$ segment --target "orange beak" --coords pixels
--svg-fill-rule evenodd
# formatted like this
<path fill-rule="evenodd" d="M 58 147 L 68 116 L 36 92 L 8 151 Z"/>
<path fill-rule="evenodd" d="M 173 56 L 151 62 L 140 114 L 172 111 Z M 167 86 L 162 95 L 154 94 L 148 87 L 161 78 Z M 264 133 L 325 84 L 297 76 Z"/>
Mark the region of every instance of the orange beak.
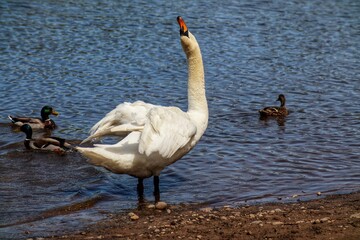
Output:
<path fill-rule="evenodd" d="M 177 19 L 178 23 L 180 27 L 180 35 L 184 35 L 188 37 L 189 37 L 188 34 L 188 29 L 183 19 L 181 18 L 183 17 L 178 16 Z"/>
<path fill-rule="evenodd" d="M 58 116 L 60 114 L 56 111 L 54 110 L 50 113 L 53 115 Z"/>

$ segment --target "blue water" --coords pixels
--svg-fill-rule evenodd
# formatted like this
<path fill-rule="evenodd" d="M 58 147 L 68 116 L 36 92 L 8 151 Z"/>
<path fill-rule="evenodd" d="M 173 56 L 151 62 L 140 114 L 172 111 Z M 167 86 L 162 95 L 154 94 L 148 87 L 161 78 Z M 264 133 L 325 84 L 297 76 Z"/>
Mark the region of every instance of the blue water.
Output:
<path fill-rule="evenodd" d="M 126 175 L 117 175 L 91 165 L 77 152 L 63 156 L 25 151 L 22 141 L 25 136 L 12 129 L 7 118 L 8 114 L 38 116 L 42 105 L 51 104 L 61 115 L 53 119 L 60 127 L 52 134 L 63 137 L 76 144 L 86 137 L 90 127 L 121 102 L 141 100 L 156 104 L 177 106 L 187 110 L 187 73 L 186 60 L 180 45 L 177 16 L 181 15 L 200 44 L 204 61 L 210 116 L 208 129 L 202 139 L 192 152 L 164 170 L 160 178 L 161 199 L 169 203 L 207 203 L 215 206 L 285 200 L 296 194 L 300 200 L 315 198 L 318 191 L 326 194 L 352 192 L 360 189 L 360 2 L 356 0 L 340 1 L 228 1 L 127 1 L 103 0 L 53 1 L 49 0 L 19 1 L 2 0 L 0 4 L 0 194 L 0 238 L 22 238 L 51 235 L 66 231 L 75 231 L 110 214 L 137 207 L 136 179 Z M 275 105 L 278 93 L 285 94 L 290 114 L 284 123 L 273 120 L 261 121 L 257 111 L 266 105 Z M 95 202 L 89 208 L 52 216 L 52 210 L 88 201 Z M 152 179 L 145 180 L 145 196 L 147 201 L 153 201 Z"/>

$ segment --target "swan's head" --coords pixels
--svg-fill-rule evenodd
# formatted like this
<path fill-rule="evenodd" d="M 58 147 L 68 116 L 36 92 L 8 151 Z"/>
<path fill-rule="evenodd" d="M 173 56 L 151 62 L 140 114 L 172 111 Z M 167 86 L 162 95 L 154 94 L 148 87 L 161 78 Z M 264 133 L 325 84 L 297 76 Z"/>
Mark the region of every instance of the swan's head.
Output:
<path fill-rule="evenodd" d="M 187 54 L 196 49 L 199 47 L 196 39 L 189 31 L 182 17 L 178 16 L 177 19 L 178 23 L 180 27 L 180 37 L 182 46 L 185 53 Z"/>

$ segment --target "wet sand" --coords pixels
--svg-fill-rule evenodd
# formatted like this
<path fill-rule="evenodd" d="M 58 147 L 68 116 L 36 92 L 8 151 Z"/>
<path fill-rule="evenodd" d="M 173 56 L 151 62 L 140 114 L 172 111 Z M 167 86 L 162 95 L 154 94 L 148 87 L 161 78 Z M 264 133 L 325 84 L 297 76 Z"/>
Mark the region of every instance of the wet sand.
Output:
<path fill-rule="evenodd" d="M 165 209 L 158 209 L 153 205 L 146 205 L 140 208 L 125 213 L 110 215 L 106 220 L 87 227 L 76 232 L 50 237 L 50 239 L 73 239 L 77 240 L 84 239 L 269 239 L 335 239 L 351 240 L 360 239 L 360 192 L 342 195 L 334 195 L 305 202 L 287 203 L 273 203 L 248 206 L 212 208 L 202 205 L 187 205 L 186 204 L 161 206 Z"/>

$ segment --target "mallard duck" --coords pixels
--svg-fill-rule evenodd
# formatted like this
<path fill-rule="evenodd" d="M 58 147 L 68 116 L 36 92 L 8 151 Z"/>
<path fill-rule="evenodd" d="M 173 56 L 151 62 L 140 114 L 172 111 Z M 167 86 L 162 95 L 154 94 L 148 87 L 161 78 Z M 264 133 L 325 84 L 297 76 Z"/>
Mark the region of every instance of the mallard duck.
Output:
<path fill-rule="evenodd" d="M 55 111 L 52 107 L 48 106 L 44 106 L 41 110 L 41 118 L 31 117 L 15 117 L 10 115 L 8 116 L 12 123 L 17 126 L 21 126 L 24 124 L 29 124 L 32 128 L 33 129 L 47 129 L 52 130 L 56 128 L 56 124 L 53 120 L 49 118 L 49 115 L 54 115 L 58 117 L 59 113 Z"/>
<path fill-rule="evenodd" d="M 23 124 L 20 128 L 20 130 L 26 134 L 26 139 L 24 140 L 24 144 L 26 148 L 26 149 L 30 149 L 44 151 L 51 151 L 56 153 L 62 155 L 67 151 L 73 148 L 72 147 L 72 146 L 63 139 L 58 137 L 44 137 L 32 138 L 33 130 L 32 132 L 32 127 L 28 124 Z"/>
<path fill-rule="evenodd" d="M 259 110 L 260 116 L 260 118 L 273 117 L 284 117 L 288 115 L 289 113 L 285 106 L 285 104 L 286 100 L 284 95 L 282 94 L 281 94 L 277 97 L 279 98 L 275 101 L 280 101 L 280 107 L 274 106 L 268 107 L 262 108 L 264 109 Z"/>
<path fill-rule="evenodd" d="M 90 159 L 91 163 L 102 166 L 113 172 L 120 174 L 127 174 L 138 178 L 138 193 L 141 198 L 143 187 L 143 179 L 154 176 L 154 186 L 155 202 L 159 201 L 160 197 L 159 184 L 159 176 L 162 170 L 167 166 L 174 163 L 190 151 L 198 142 L 207 128 L 208 122 L 208 105 L 206 100 L 204 70 L 200 48 L 196 39 L 189 31 L 183 19 L 179 16 L 177 20 L 180 27 L 180 38 L 182 47 L 187 57 L 188 73 L 188 111 L 184 112 L 180 108 L 172 106 L 167 107 L 149 104 L 140 101 L 133 103 L 124 103 L 119 105 L 95 125 L 90 132 L 91 136 L 86 140 L 90 140 L 94 136 L 97 138 L 113 135 L 121 135 L 125 137 L 116 144 L 112 145 L 102 144 L 95 144 L 94 147 L 75 147 L 79 152 Z"/>

